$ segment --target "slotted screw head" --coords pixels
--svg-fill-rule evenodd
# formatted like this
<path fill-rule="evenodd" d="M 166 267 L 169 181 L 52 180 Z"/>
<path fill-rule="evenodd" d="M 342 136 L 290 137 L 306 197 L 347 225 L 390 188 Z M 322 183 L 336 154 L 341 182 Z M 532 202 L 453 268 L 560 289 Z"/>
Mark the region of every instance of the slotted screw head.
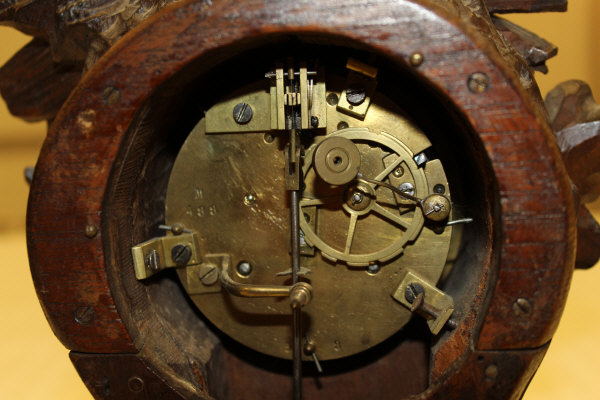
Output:
<path fill-rule="evenodd" d="M 145 262 L 146 266 L 151 269 L 155 271 L 159 270 L 160 266 L 160 258 L 158 252 L 155 250 L 151 250 L 146 257 Z"/>
<path fill-rule="evenodd" d="M 523 298 L 520 298 L 516 299 L 512 306 L 514 314 L 518 316 L 526 316 L 530 315 L 532 311 L 532 307 L 531 302 L 527 299 Z"/>
<path fill-rule="evenodd" d="M 419 294 L 424 293 L 424 289 L 420 284 L 416 283 L 412 283 L 408 285 L 407 286 L 405 290 L 405 297 L 408 302 L 412 304 L 415 300 Z"/>
<path fill-rule="evenodd" d="M 247 103 L 243 102 L 237 104 L 234 108 L 233 113 L 233 117 L 236 123 L 241 124 L 246 124 L 252 119 L 253 113 L 251 106 Z"/>
<path fill-rule="evenodd" d="M 365 100 L 366 96 L 366 91 L 364 87 L 360 86 L 352 86 L 347 88 L 346 93 L 346 98 L 349 104 L 356 106 L 360 105 Z"/>
<path fill-rule="evenodd" d="M 486 91 L 489 85 L 489 77 L 485 74 L 480 72 L 476 72 L 471 75 L 470 76 L 467 83 L 470 91 L 477 94 L 482 93 Z"/>
<path fill-rule="evenodd" d="M 192 253 L 191 249 L 188 245 L 182 244 L 178 244 L 171 249 L 171 256 L 173 261 L 179 266 L 185 265 L 190 260 Z"/>

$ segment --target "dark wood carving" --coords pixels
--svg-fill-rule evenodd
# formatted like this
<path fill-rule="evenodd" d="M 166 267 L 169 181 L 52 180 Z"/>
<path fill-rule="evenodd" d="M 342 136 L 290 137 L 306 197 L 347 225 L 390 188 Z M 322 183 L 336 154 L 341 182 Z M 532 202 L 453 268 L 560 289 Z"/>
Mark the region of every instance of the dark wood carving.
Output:
<path fill-rule="evenodd" d="M 568 0 L 486 0 L 486 3 L 490 12 L 504 13 L 519 12 L 534 12 L 557 11 L 566 11 L 567 9 Z"/>
<path fill-rule="evenodd" d="M 600 257 L 600 226 L 594 219 L 584 205 L 597 199 L 600 194 L 600 104 L 596 103 L 589 87 L 584 81 L 571 80 L 560 84 L 547 94 L 546 105 L 567 172 L 574 186 L 574 195 L 578 202 L 582 203 L 579 208 L 578 219 L 578 241 L 576 267 L 581 268 L 588 268 L 594 265 Z"/>
<path fill-rule="evenodd" d="M 558 48 L 544 39 L 529 31 L 505 19 L 498 17 L 491 17 L 496 28 L 514 47 L 527 61 L 530 67 L 535 70 L 546 73 L 549 71 L 544 62 L 557 54 Z"/>
<path fill-rule="evenodd" d="M 91 0 L 87 1 L 65 0 L 0 0 L 0 25 L 8 25 L 35 37 L 34 41 L 13 57 L 0 73 L 0 91 L 12 113 L 27 120 L 34 121 L 54 118 L 58 110 L 79 80 L 80 76 L 92 66 L 103 53 L 120 39 L 124 34 L 171 2 L 173 0 L 146 0 L 142 1 L 120 0 Z"/>
<path fill-rule="evenodd" d="M 582 81 L 576 80 L 572 80 L 562 83 L 549 92 L 545 100 L 546 107 L 548 112 L 553 130 L 557 133 L 564 129 L 578 124 L 600 120 L 600 105 L 595 100 L 593 96 L 589 85 Z"/>
<path fill-rule="evenodd" d="M 582 202 L 587 203 L 596 199 L 600 194 L 600 120 L 595 121 L 579 123 L 575 125 L 565 128 L 557 132 L 557 141 L 563 157 L 569 176 L 577 188 L 577 193 Z"/>
<path fill-rule="evenodd" d="M 150 222 L 140 223 L 142 198 L 161 198 L 148 187 L 151 165 L 169 165 L 155 143 L 166 140 L 149 110 L 157 103 L 178 100 L 189 86 L 201 81 L 210 71 L 240 51 L 247 51 L 275 37 L 293 38 L 305 35 L 339 45 L 366 46 L 422 84 L 423 90 L 456 112 L 455 118 L 466 127 L 459 138 L 475 156 L 472 163 L 482 172 L 486 213 L 477 222 L 483 229 L 485 246 L 469 254 L 464 262 L 478 267 L 460 292 L 457 329 L 443 333 L 431 346 L 428 361 L 413 361 L 421 367 L 428 362 L 427 381 L 421 376 L 411 383 L 415 392 L 429 385 L 416 399 L 440 399 L 519 398 L 536 369 L 555 330 L 563 308 L 574 262 L 575 212 L 569 181 L 556 147 L 530 71 L 514 50 L 506 47 L 481 3 L 391 0 L 359 1 L 341 5 L 333 0 L 184 2 L 173 4 L 116 42 L 125 30 L 117 29 L 127 14 L 117 1 L 98 1 L 90 11 L 76 2 L 61 3 L 58 14 L 66 35 L 50 45 L 58 60 L 78 60 L 90 68 L 53 121 L 35 172 L 28 211 L 28 246 L 36 290 L 53 330 L 66 347 L 79 353 L 106 353 L 102 355 L 72 354 L 76 367 L 96 398 L 108 398 L 106 386 L 119 398 L 131 397 L 129 379 L 134 375 L 153 384 L 156 391 L 143 392 L 147 399 L 159 392 L 162 398 L 266 398 L 261 389 L 245 392 L 239 389 L 259 384 L 265 391 L 290 384 L 279 375 L 263 370 L 218 341 L 217 335 L 181 300 L 183 319 L 194 319 L 196 330 L 182 332 L 177 309 L 165 307 L 166 318 L 151 300 L 167 300 L 160 282 L 139 283 L 126 274 L 125 250 L 155 233 Z M 368 398 L 364 392 L 348 391 L 349 382 L 360 382 L 371 367 L 387 385 L 403 385 L 397 365 L 411 362 L 401 347 L 343 375 L 323 377 L 328 393 L 344 393 L 355 398 Z M 488 1 L 492 11 L 524 11 L 562 9 L 566 1 L 528 1 Z M 12 2 L 2 2 L 0 17 L 17 20 L 20 28 L 42 33 L 48 23 L 40 12 L 27 19 Z M 469 78 L 475 72 L 484 74 L 488 82 L 480 92 L 469 87 Z M 89 40 L 113 29 L 120 33 L 91 50 Z M 418 68 L 409 67 L 410 54 L 419 51 L 425 60 Z M 386 387 L 376 398 L 397 398 L 400 393 Z M 135 229 L 121 229 L 129 214 L 136 225 Z M 375 391 L 383 389 L 376 381 L 363 385 Z M 69 38 L 85 38 L 83 45 L 68 44 Z M 325 394 L 312 382 L 315 397 Z M 168 295 L 179 288 L 171 281 Z M 114 43 L 99 60 L 98 55 Z M 38 3 L 28 2 L 22 10 Z"/>
<path fill-rule="evenodd" d="M 2 0 L 0 3 L 0 24 L 11 26 L 27 34 L 41 39 L 47 42 L 50 37 L 50 33 L 54 28 L 54 17 L 57 6 L 57 1 L 40 1 L 26 0 L 22 1 L 14 0 Z"/>
<path fill-rule="evenodd" d="M 6 64 L 0 70 L 0 90 L 12 114 L 29 121 L 48 120 L 54 118 L 60 108 L 80 79 L 82 65 L 60 64 L 54 62 L 49 46 L 42 39 L 35 39 L 22 49 Z"/>
<path fill-rule="evenodd" d="M 586 269 L 595 265 L 600 258 L 600 226 L 585 205 L 581 204 L 578 211 L 577 247 L 576 264 L 575 263 L 576 268 Z"/>
<path fill-rule="evenodd" d="M 150 0 L 142 1 L 120 0 L 92 0 L 88 1 L 66 0 L 45 1 L 41 0 L 0 0 L 0 24 L 12 26 L 26 33 L 44 40 L 51 46 L 54 62 L 75 62 L 84 63 L 87 70 L 97 59 L 125 33 L 133 27 L 143 21 L 172 1 L 166 0 Z"/>

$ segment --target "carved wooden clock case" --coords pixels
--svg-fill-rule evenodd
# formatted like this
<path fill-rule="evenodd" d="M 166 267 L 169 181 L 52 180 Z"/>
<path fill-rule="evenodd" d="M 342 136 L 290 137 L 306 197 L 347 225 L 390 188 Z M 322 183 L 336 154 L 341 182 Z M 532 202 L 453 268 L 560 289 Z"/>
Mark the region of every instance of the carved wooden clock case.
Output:
<path fill-rule="evenodd" d="M 71 352 L 72 362 L 95 398 L 343 399 L 519 399 L 544 355 L 561 316 L 574 266 L 589 267 L 598 259 L 598 226 L 582 204 L 595 199 L 600 110 L 585 83 L 574 81 L 559 85 L 543 103 L 533 76 L 556 51 L 555 46 L 496 15 L 503 12 L 565 11 L 566 0 L 378 1 L 228 1 L 136 2 L 110 0 L 82 2 L 0 2 L 0 19 L 36 37 L 1 70 L 0 89 L 16 116 L 50 120 L 49 131 L 33 175 L 27 221 L 27 238 L 32 273 L 40 301 L 54 333 Z"/>

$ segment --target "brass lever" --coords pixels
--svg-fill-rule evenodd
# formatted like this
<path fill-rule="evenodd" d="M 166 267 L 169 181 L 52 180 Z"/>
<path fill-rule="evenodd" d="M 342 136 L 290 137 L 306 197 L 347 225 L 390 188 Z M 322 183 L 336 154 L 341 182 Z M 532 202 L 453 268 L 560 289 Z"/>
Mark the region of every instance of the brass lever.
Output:
<path fill-rule="evenodd" d="M 222 263 L 222 270 L 220 276 L 221 286 L 231 294 L 235 296 L 242 297 L 289 297 L 291 306 L 293 308 L 303 307 L 309 303 L 312 297 L 312 286 L 305 282 L 299 282 L 291 286 L 275 285 L 264 285 L 242 284 L 234 281 L 230 275 L 230 264 L 229 260 L 224 259 Z"/>

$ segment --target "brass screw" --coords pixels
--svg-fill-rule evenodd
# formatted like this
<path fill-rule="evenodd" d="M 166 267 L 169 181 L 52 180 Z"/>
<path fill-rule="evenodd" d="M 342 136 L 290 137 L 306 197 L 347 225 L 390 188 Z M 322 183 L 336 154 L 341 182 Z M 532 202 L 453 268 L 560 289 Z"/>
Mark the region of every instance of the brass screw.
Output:
<path fill-rule="evenodd" d="M 94 320 L 95 315 L 94 308 L 91 306 L 80 306 L 75 310 L 74 314 L 74 318 L 76 322 L 82 325 L 86 325 L 90 323 Z"/>
<path fill-rule="evenodd" d="M 343 121 L 342 121 L 337 124 L 337 129 L 339 130 L 348 128 L 349 124 Z"/>
<path fill-rule="evenodd" d="M 334 93 L 330 93 L 326 98 L 327 103 L 332 106 L 338 105 L 339 99 L 338 95 Z"/>
<path fill-rule="evenodd" d="M 219 277 L 219 271 L 215 264 L 204 264 L 200 266 L 199 274 L 198 275 L 200 280 L 204 285 L 209 286 L 214 284 L 218 281 Z"/>
<path fill-rule="evenodd" d="M 256 201 L 256 196 L 250 193 L 249 193 L 244 196 L 244 205 L 245 203 L 248 207 L 249 206 L 253 205 Z"/>
<path fill-rule="evenodd" d="M 470 91 L 477 94 L 482 93 L 488 89 L 489 83 L 489 78 L 485 73 L 477 72 L 471 75 L 468 80 L 467 84 Z"/>
<path fill-rule="evenodd" d="M 131 392 L 138 393 L 142 391 L 144 387 L 144 381 L 139 377 L 135 376 L 128 379 L 128 386 Z"/>
<path fill-rule="evenodd" d="M 524 298 L 519 298 L 513 303 L 512 307 L 514 314 L 519 317 L 526 316 L 530 315 L 532 311 L 532 306 L 529 300 L 528 300 Z"/>
<path fill-rule="evenodd" d="M 402 167 L 398 167 L 393 171 L 393 175 L 396 177 L 401 177 L 404 173 L 404 169 Z"/>
<path fill-rule="evenodd" d="M 116 105 L 119 101 L 121 97 L 121 93 L 120 92 L 117 88 L 110 86 L 106 88 L 105 88 L 102 93 L 104 103 L 109 105 L 112 106 Z"/>
<path fill-rule="evenodd" d="M 97 234 L 98 230 L 96 226 L 92 224 L 88 224 L 85 228 L 85 233 L 86 237 L 90 238 L 94 238 Z"/>
<path fill-rule="evenodd" d="M 263 140 L 267 143 L 271 143 L 273 142 L 275 138 L 273 134 L 269 133 L 265 133 Z"/>
<path fill-rule="evenodd" d="M 498 375 L 498 369 L 496 365 L 492 364 L 491 364 L 486 367 L 485 372 L 486 378 L 490 379 L 491 380 L 495 379 Z"/>
<path fill-rule="evenodd" d="M 414 67 L 418 67 L 419 66 L 423 63 L 424 59 L 423 54 L 419 52 L 414 52 L 416 53 L 411 54 L 409 58 L 410 65 Z"/>

